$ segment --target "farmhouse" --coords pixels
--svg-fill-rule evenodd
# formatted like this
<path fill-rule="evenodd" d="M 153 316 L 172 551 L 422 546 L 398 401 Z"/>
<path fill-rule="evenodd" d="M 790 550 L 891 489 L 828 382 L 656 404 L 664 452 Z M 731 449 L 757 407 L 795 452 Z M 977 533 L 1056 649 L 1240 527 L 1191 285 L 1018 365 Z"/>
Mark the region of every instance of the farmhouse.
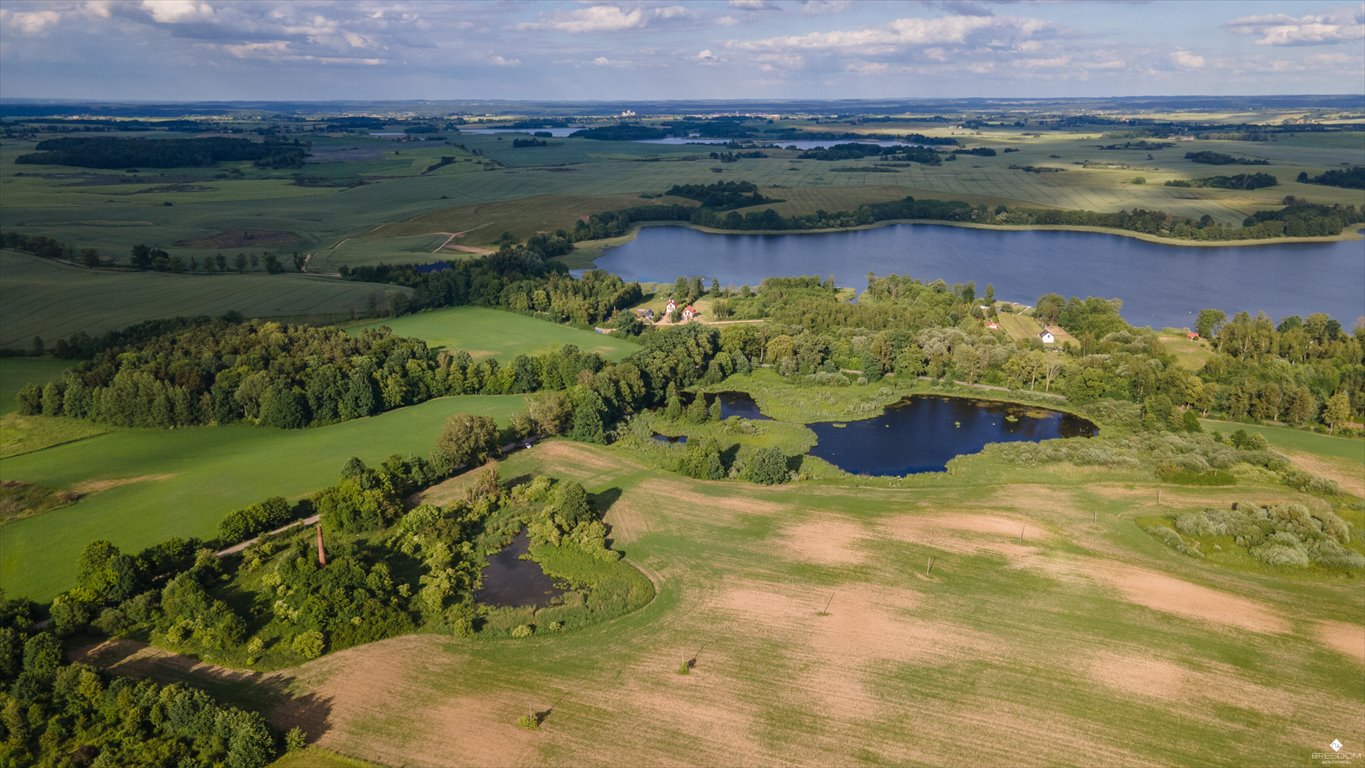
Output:
<path fill-rule="evenodd" d="M 665 317 L 669 317 L 675 313 L 677 309 L 677 304 L 674 299 L 670 298 L 665 306 L 663 313 Z"/>
<path fill-rule="evenodd" d="M 1051 344 L 1055 343 L 1055 336 L 1048 330 L 1044 329 L 1038 336 L 1043 344 Z"/>
<path fill-rule="evenodd" d="M 987 322 L 985 327 L 990 330 L 998 330 L 1000 327 L 998 323 L 994 321 Z"/>
<path fill-rule="evenodd" d="M 693 305 L 689 305 L 683 309 L 681 319 L 684 323 L 689 322 L 696 317 L 700 315 L 700 311 L 696 309 Z"/>

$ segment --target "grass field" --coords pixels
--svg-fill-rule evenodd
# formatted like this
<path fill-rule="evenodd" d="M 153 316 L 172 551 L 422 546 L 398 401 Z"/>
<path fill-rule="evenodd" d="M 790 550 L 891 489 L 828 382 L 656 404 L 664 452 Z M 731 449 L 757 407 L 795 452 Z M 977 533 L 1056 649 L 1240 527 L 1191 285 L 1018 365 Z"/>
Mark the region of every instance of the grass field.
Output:
<path fill-rule="evenodd" d="M 344 327 L 353 334 L 369 328 L 388 326 L 401 336 L 421 338 L 431 346 L 467 351 L 476 358 L 492 357 L 507 363 L 520 354 L 532 355 L 555 350 L 567 344 L 575 345 L 585 352 L 596 352 L 611 360 L 621 360 L 637 348 L 636 343 L 614 336 L 575 328 L 507 311 L 477 307 L 458 307 L 429 311 L 388 320 L 351 324 Z"/>
<path fill-rule="evenodd" d="M 394 453 L 426 456 L 433 448 L 446 418 L 455 412 L 489 415 L 503 423 L 522 406 L 523 397 L 510 395 L 443 398 L 369 418 L 305 430 L 282 430 L 245 426 L 212 427 L 175 430 L 119 429 L 85 440 L 5 459 L 0 465 L 0 480 L 17 480 L 87 493 L 76 504 L 0 527 L 0 583 L 8 594 L 46 600 L 72 584 L 78 552 L 90 541 L 105 538 L 133 552 L 173 536 L 213 536 L 224 514 L 274 495 L 297 497 L 335 482 L 345 461 L 353 455 L 373 464 Z"/>
<path fill-rule="evenodd" d="M 366 315 L 374 301 L 403 288 L 304 275 L 191 275 L 97 271 L 74 267 L 16 252 L 0 251 L 0 270 L 5 278 L 0 283 L 0 348 L 29 350 L 36 335 L 49 345 L 80 330 L 94 336 L 144 320 L 180 316 L 221 315 L 234 310 L 251 317 L 334 320 Z"/>
<path fill-rule="evenodd" d="M 610 501 L 605 514 L 617 547 L 656 582 L 658 597 L 642 610 L 592 628 L 519 640 L 407 636 L 349 650 L 270 676 L 196 668 L 201 680 L 228 676 L 279 690 L 269 709 L 278 726 L 301 725 L 327 749 L 393 766 L 532 764 L 882 765 L 950 763 L 967 748 L 981 764 L 1305 764 L 1334 737 L 1349 745 L 1365 741 L 1361 668 L 1365 661 L 1365 597 L 1354 580 L 1240 573 L 1181 556 L 1140 530 L 1134 519 L 1250 498 L 1315 500 L 1280 487 L 1245 482 L 1233 488 L 1161 487 L 1131 470 L 1004 466 L 989 454 L 958 461 L 951 475 L 922 475 L 904 489 L 875 489 L 847 480 L 768 489 L 736 483 L 694 481 L 646 467 L 624 451 L 553 441 L 515 455 L 500 467 L 504 478 L 543 472 L 577 479 Z M 178 660 L 154 654 L 107 659 L 116 671 L 175 676 Z M 516 719 L 532 711 L 545 714 L 537 731 L 518 729 Z M 696 662 L 687 676 L 676 672 L 689 659 Z"/>
<path fill-rule="evenodd" d="M 37 358 L 31 357 L 9 357 L 0 359 L 0 415 L 11 413 L 17 409 L 16 395 L 23 386 L 32 383 L 40 385 L 57 378 L 73 361 L 60 360 L 48 357 Z"/>
<path fill-rule="evenodd" d="M 1213 351 L 1208 342 L 1201 339 L 1189 339 L 1185 331 L 1178 329 L 1167 329 L 1158 335 L 1158 339 L 1163 349 L 1174 356 L 1178 365 L 1190 371 L 1197 371 L 1202 368 L 1207 361 L 1213 357 Z"/>

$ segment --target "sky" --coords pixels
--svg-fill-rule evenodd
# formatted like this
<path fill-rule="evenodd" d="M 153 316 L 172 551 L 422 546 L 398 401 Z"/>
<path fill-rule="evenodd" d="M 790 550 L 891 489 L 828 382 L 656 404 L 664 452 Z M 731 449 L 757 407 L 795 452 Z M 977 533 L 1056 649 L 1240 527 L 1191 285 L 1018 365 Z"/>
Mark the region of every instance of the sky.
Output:
<path fill-rule="evenodd" d="M 285 0 L 3 0 L 0 4 L 0 97 L 118 100 L 321 100 L 466 99 L 553 100 L 1018 97 L 1365 93 L 1365 3 L 1323 0 L 1257 1 L 939 0 L 919 2 L 836 0 L 617 0 L 610 2 L 475 0 L 406 2 Z"/>

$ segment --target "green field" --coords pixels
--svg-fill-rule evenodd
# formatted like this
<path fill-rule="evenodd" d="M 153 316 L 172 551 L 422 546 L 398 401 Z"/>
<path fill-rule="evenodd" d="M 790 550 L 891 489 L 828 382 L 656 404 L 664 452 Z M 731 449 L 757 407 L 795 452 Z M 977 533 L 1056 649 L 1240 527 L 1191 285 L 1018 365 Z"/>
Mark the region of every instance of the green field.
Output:
<path fill-rule="evenodd" d="M 576 345 L 585 352 L 595 352 L 611 360 L 620 360 L 638 348 L 634 342 L 611 335 L 578 329 L 507 311 L 477 307 L 458 307 L 449 309 L 433 310 L 388 320 L 351 324 L 344 327 L 351 333 L 382 326 L 390 327 L 399 336 L 421 338 L 434 347 L 467 351 L 476 358 L 493 357 L 507 363 L 521 354 L 533 355 L 555 350 L 566 344 Z"/>
<path fill-rule="evenodd" d="M 456 413 L 488 414 L 503 423 L 522 406 L 522 395 L 447 397 L 380 415 L 317 428 L 289 431 L 245 425 L 173 430 L 120 429 L 92 438 L 6 459 L 0 465 L 0 480 L 18 480 L 59 488 L 84 490 L 88 495 L 70 506 L 0 527 L 0 583 L 8 594 L 47 600 L 72 584 L 78 552 L 90 541 L 106 538 L 126 550 L 139 550 L 173 536 L 213 536 L 224 514 L 274 495 L 297 497 L 335 482 L 345 461 L 353 455 L 373 464 L 394 453 L 426 456 L 433 447 L 447 416 Z"/>
<path fill-rule="evenodd" d="M 1330 435 L 1288 427 L 1209 420 L 1202 420 L 1205 427 L 1210 430 L 1227 434 L 1240 430 L 1263 435 L 1272 447 L 1305 452 L 1321 456 L 1352 460 L 1365 465 L 1365 440 Z"/>
<path fill-rule="evenodd" d="M 74 362 L 46 357 L 41 358 L 25 357 L 0 358 L 0 415 L 11 413 L 17 409 L 16 395 L 23 386 L 31 383 L 41 385 L 56 378 Z"/>
<path fill-rule="evenodd" d="M 1161 488 L 1134 470 L 1004 465 L 989 454 L 957 461 L 952 475 L 920 475 L 902 489 L 876 489 L 846 479 L 770 490 L 735 482 L 698 482 L 643 466 L 627 451 L 553 441 L 515 455 L 500 468 L 504 478 L 543 472 L 577 479 L 607 500 L 606 519 L 617 547 L 656 582 L 658 597 L 636 613 L 591 628 L 524 639 L 405 636 L 338 653 L 270 677 L 198 667 L 197 675 L 289 684 L 269 708 L 277 726 L 305 725 L 326 749 L 389 765 L 632 764 L 944 765 L 962 753 L 966 733 L 974 759 L 989 765 L 1017 764 L 1022 754 L 1035 764 L 1300 764 L 1330 736 L 1349 744 L 1365 741 L 1359 668 L 1365 661 L 1365 597 L 1353 579 L 1240 573 L 1178 555 L 1139 529 L 1134 518 L 1228 503 L 1237 498 L 1316 500 L 1254 481 L 1231 488 Z M 166 657 L 137 671 L 173 677 L 180 663 Z M 517 728 L 519 715 L 549 711 L 537 731 Z M 689 658 L 696 664 L 685 677 L 676 671 Z"/>
<path fill-rule="evenodd" d="M 36 335 L 49 344 L 80 331 L 95 336 L 145 320 L 179 316 L 220 315 L 235 310 L 249 317 L 330 320 L 360 317 L 372 311 L 373 302 L 383 303 L 387 294 L 407 289 L 304 275 L 182 275 L 154 273 L 96 271 L 75 267 L 21 253 L 0 250 L 0 267 L 5 279 L 0 284 L 0 348 L 29 350 Z"/>

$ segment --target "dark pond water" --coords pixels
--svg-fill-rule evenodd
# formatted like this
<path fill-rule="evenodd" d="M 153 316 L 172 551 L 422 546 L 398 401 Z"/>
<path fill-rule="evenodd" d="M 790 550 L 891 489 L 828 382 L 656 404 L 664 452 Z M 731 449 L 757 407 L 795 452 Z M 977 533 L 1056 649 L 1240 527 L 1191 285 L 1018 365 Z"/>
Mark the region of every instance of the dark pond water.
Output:
<path fill-rule="evenodd" d="M 956 456 L 977 453 L 989 442 L 1038 441 L 1062 437 L 1086 437 L 1094 435 L 1097 429 L 1090 421 L 1073 415 L 1016 405 L 963 398 L 928 396 L 912 396 L 886 408 L 881 416 L 858 421 L 813 423 L 805 425 L 817 434 L 818 443 L 809 453 L 854 474 L 892 476 L 945 470 L 947 462 Z"/>
<path fill-rule="evenodd" d="M 657 433 L 652 433 L 652 439 L 659 442 L 674 444 L 687 444 L 687 436 L 683 435 L 679 436 L 670 436 Z"/>
<path fill-rule="evenodd" d="M 987 230 L 924 224 L 903 224 L 865 230 L 818 234 L 774 235 L 719 235 L 673 226 L 642 228 L 635 239 L 605 251 L 595 264 L 628 280 L 671 282 L 681 273 L 719 279 L 723 284 L 756 286 L 767 276 L 833 275 L 839 285 L 864 289 L 867 274 L 902 274 L 928 281 L 941 279 L 953 284 L 974 280 L 979 294 L 992 283 L 998 298 L 1031 304 L 1044 292 L 1122 299 L 1124 318 L 1135 325 L 1191 327 L 1200 308 L 1265 312 L 1277 320 L 1285 315 L 1327 312 L 1349 328 L 1365 310 L 1365 241 L 1214 247 L 1167 246 L 1120 236 L 1081 232 Z"/>
<path fill-rule="evenodd" d="M 542 607 L 548 605 L 552 598 L 564 594 L 534 561 L 520 558 L 529 551 L 530 542 L 527 531 L 523 528 L 508 546 L 490 558 L 482 573 L 482 585 L 476 593 L 476 601 L 495 606 L 529 606 Z"/>
<path fill-rule="evenodd" d="M 736 416 L 751 420 L 771 420 L 766 415 L 762 414 L 757 404 L 749 394 L 745 392 L 726 391 L 707 395 L 708 408 L 717 397 L 721 403 L 721 419 Z"/>

